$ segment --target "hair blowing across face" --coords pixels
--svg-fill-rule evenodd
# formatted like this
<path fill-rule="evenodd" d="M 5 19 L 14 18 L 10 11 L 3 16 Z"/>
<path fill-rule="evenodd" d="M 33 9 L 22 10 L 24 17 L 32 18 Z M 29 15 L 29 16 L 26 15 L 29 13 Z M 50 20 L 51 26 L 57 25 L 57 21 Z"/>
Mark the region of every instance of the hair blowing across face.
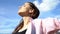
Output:
<path fill-rule="evenodd" d="M 32 3 L 30 2 L 26 2 L 30 4 L 28 5 L 30 5 L 33 10 L 34 8 L 34 12 L 32 16 L 32 14 L 30 14 L 31 18 L 35 19 L 36 18 L 38 17 L 40 12 L 39 11 L 37 7 Z M 13 34 L 15 34 L 23 27 L 24 23 L 23 18 L 20 23 L 15 29 L 12 33 Z"/>

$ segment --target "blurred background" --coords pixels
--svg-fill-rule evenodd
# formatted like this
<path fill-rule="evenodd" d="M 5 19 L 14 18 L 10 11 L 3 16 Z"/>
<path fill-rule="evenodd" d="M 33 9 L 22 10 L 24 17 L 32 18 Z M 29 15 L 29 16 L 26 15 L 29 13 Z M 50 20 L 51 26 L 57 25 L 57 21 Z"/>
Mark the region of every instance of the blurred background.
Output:
<path fill-rule="evenodd" d="M 60 0 L 0 0 L 0 34 L 11 34 L 12 32 L 16 27 L 19 23 L 19 22 L 22 18 L 23 17 L 19 16 L 17 12 L 18 12 L 18 7 L 22 5 L 26 2 L 33 2 L 37 7 L 40 11 L 40 14 L 38 18 L 44 19 L 45 18 L 51 17 L 52 18 L 56 18 L 60 19 Z"/>

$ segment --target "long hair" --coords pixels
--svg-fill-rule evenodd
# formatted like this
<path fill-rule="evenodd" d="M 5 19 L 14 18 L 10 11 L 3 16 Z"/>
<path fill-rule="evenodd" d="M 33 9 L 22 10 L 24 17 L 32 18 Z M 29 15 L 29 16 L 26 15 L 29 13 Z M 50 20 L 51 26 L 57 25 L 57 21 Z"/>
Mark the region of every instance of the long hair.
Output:
<path fill-rule="evenodd" d="M 21 19 L 20 23 L 18 25 L 12 33 L 13 34 L 15 34 L 23 27 L 24 23 L 23 19 Z"/>
<path fill-rule="evenodd" d="M 30 2 L 26 2 L 30 4 L 31 8 L 35 9 L 34 10 L 34 11 L 33 15 L 30 16 L 34 19 L 38 17 L 40 12 L 39 11 L 37 7 L 32 3 Z M 23 18 L 20 23 L 15 29 L 12 33 L 13 34 L 17 33 L 23 26 L 24 24 Z"/>

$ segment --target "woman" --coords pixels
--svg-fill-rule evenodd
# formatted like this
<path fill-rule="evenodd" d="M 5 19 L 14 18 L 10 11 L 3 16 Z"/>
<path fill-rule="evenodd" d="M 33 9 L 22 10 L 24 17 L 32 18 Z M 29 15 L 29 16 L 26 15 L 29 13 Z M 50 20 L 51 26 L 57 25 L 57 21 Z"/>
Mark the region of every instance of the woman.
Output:
<path fill-rule="evenodd" d="M 20 23 L 14 31 L 13 34 L 56 34 L 57 31 L 60 30 L 60 20 L 56 19 L 57 18 L 52 18 L 40 19 L 36 19 L 39 15 L 39 11 L 36 6 L 32 3 L 30 2 L 25 3 L 23 6 L 21 6 L 18 12 L 19 15 L 22 16 L 23 19 L 22 20 L 21 25 Z M 34 20 L 33 21 L 33 19 L 34 19 Z"/>
<path fill-rule="evenodd" d="M 16 28 L 12 34 L 25 34 L 27 29 L 28 25 L 31 21 L 39 16 L 39 11 L 36 6 L 32 3 L 31 2 L 27 2 L 19 8 L 18 14 L 21 16 L 22 16 L 23 20 L 22 18 L 22 21 Z"/>

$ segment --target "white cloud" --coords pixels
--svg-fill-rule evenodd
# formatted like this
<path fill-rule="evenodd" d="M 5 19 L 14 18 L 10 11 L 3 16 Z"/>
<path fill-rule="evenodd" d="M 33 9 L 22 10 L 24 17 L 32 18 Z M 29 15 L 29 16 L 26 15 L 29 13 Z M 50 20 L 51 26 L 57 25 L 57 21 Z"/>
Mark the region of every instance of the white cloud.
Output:
<path fill-rule="evenodd" d="M 60 19 L 60 15 L 57 15 L 54 17 Z"/>
<path fill-rule="evenodd" d="M 46 11 L 53 10 L 55 7 L 56 9 L 56 7 L 60 2 L 59 0 L 42 0 L 42 3 L 37 2 L 40 0 L 35 0 L 33 3 L 38 7 L 40 11 Z"/>
<path fill-rule="evenodd" d="M 19 21 L 18 23 L 19 19 L 12 19 L 1 16 L 0 17 L 0 33 L 11 33 L 13 31 L 14 27 L 18 25 Z"/>
<path fill-rule="evenodd" d="M 11 19 L 11 18 L 7 18 L 3 16 L 0 16 L 0 25 L 5 25 L 6 23 L 10 23 L 10 24 L 12 23 L 13 24 L 13 23 L 16 23 L 19 19 Z M 12 23 L 12 22 L 14 22 Z M 11 23 L 10 22 L 11 22 Z"/>
<path fill-rule="evenodd" d="M 0 34 L 11 34 L 13 29 L 2 29 L 1 31 L 0 29 Z"/>

